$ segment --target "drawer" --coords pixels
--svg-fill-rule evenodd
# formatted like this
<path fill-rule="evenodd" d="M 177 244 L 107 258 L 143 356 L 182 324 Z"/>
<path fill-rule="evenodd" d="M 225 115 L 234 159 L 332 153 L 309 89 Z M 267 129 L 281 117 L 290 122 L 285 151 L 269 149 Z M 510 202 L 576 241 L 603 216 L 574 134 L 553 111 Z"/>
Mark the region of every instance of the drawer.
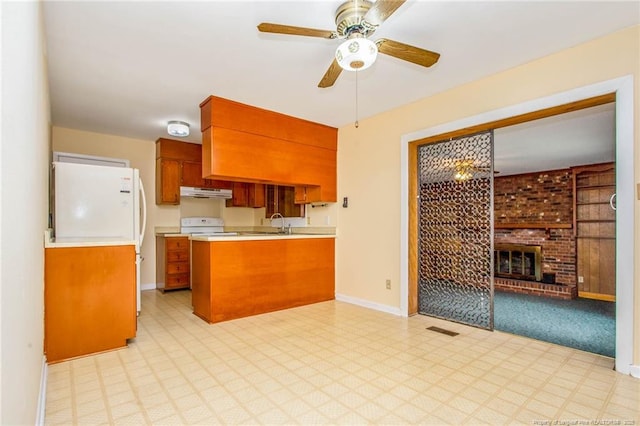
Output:
<path fill-rule="evenodd" d="M 188 249 L 189 247 L 189 242 L 188 238 L 176 237 L 172 237 L 170 238 L 166 238 L 166 246 L 168 251 L 175 250 Z"/>
<path fill-rule="evenodd" d="M 189 283 L 189 273 L 184 273 L 182 274 L 175 274 L 167 276 L 165 287 L 166 288 L 188 287 Z"/>
<path fill-rule="evenodd" d="M 187 250 L 182 250 L 178 251 L 171 251 L 167 252 L 167 262 L 188 262 L 189 260 L 189 251 Z"/>
<path fill-rule="evenodd" d="M 167 266 L 167 274 L 170 274 L 168 275 L 174 274 L 189 273 L 189 263 L 187 262 L 178 262 L 174 263 L 168 263 Z"/>

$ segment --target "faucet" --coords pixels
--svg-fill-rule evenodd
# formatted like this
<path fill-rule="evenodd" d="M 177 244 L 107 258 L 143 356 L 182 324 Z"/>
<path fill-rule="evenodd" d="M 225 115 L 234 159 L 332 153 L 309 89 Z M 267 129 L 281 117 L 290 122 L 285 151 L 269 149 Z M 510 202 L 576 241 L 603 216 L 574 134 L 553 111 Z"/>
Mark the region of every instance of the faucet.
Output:
<path fill-rule="evenodd" d="M 280 217 L 282 221 L 282 222 L 279 233 L 285 234 L 285 220 L 283 216 L 283 215 L 278 212 L 277 212 L 273 214 L 272 214 L 270 218 L 271 222 L 273 222 L 274 217 Z"/>

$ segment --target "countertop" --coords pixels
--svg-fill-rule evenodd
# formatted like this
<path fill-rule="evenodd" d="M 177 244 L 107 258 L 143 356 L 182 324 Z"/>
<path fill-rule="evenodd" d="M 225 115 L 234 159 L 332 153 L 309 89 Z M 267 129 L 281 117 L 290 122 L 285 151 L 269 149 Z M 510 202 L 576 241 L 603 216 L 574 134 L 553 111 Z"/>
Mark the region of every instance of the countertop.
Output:
<path fill-rule="evenodd" d="M 237 241 L 260 240 L 293 239 L 328 238 L 335 238 L 336 234 L 312 234 L 298 233 L 288 234 L 266 233 L 254 233 L 248 232 L 233 236 L 199 236 L 195 235 L 190 237 L 191 240 L 196 241 L 216 242 L 225 241 Z"/>
<path fill-rule="evenodd" d="M 98 241 L 88 238 L 83 238 L 67 239 L 60 241 L 51 237 L 51 230 L 49 229 L 44 231 L 44 248 L 58 248 L 81 247 L 99 247 L 110 246 L 133 245 L 137 245 L 137 241 L 133 240 L 109 239 L 102 239 Z"/>
<path fill-rule="evenodd" d="M 180 226 L 158 226 L 154 228 L 154 231 L 156 236 L 185 236 L 187 235 L 180 234 Z"/>

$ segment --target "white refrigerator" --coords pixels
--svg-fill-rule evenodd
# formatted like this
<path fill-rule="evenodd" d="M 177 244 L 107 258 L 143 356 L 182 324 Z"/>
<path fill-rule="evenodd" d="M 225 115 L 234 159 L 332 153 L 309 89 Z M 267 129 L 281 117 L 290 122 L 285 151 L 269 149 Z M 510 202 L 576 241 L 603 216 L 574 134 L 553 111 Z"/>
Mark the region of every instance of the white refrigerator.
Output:
<path fill-rule="evenodd" d="M 54 233 L 56 242 L 98 243 L 124 241 L 131 241 L 135 243 L 136 251 L 136 265 L 137 311 L 140 312 L 140 282 L 141 250 L 146 224 L 146 203 L 143 186 L 137 169 L 61 162 L 53 162 L 54 198 L 54 209 L 53 213 Z"/>

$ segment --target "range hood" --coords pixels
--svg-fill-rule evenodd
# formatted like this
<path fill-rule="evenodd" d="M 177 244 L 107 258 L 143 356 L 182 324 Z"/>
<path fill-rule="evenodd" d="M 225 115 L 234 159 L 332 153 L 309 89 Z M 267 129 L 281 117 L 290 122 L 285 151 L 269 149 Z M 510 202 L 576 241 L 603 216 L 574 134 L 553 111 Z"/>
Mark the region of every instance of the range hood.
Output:
<path fill-rule="evenodd" d="M 203 198 L 209 198 L 228 199 L 232 198 L 232 189 L 217 189 L 207 188 L 187 187 L 181 186 L 180 189 L 180 197 Z"/>

